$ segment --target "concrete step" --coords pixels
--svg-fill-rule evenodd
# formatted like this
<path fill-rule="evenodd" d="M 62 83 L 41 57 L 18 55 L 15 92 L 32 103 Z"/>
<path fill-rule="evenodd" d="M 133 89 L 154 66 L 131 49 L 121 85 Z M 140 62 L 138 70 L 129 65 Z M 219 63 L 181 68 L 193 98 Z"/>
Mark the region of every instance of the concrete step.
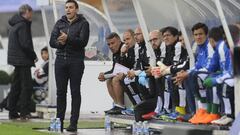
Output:
<path fill-rule="evenodd" d="M 154 120 L 154 119 L 149 121 L 149 127 L 155 129 L 157 129 L 163 131 L 165 130 L 165 133 L 168 134 L 172 131 L 177 134 L 179 130 L 180 131 L 184 134 L 185 133 L 190 133 L 196 135 L 195 133 L 203 133 L 203 132 L 207 134 L 208 133 L 214 135 L 228 135 L 229 129 L 227 128 L 230 128 L 225 126 L 211 125 L 194 125 L 190 123 L 184 122 L 168 122 L 161 120 Z M 118 123 L 123 124 L 132 125 L 134 121 L 135 121 L 134 116 L 118 115 L 109 115 L 110 121 L 114 123 Z M 178 135 L 180 135 L 179 133 Z M 189 134 L 185 134 L 187 135 Z"/>

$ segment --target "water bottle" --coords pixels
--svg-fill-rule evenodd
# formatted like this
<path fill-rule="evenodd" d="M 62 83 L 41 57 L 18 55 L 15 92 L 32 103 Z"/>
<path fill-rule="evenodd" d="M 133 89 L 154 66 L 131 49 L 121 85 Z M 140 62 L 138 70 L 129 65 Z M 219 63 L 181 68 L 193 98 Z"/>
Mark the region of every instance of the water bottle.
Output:
<path fill-rule="evenodd" d="M 55 132 L 56 132 L 60 133 L 61 131 L 61 123 L 60 118 L 56 118 L 55 125 Z"/>
<path fill-rule="evenodd" d="M 137 135 L 141 135 L 143 133 L 142 130 L 142 122 L 140 121 L 138 122 L 137 123 Z"/>
<path fill-rule="evenodd" d="M 137 133 L 137 122 L 135 120 L 132 125 L 132 135 L 136 135 Z"/>
<path fill-rule="evenodd" d="M 105 118 L 105 131 L 107 132 L 111 132 L 111 123 L 110 119 L 108 115 L 106 115 Z"/>
<path fill-rule="evenodd" d="M 55 131 L 55 118 L 51 118 L 50 123 L 50 129 L 48 130 L 52 131 Z"/>
<path fill-rule="evenodd" d="M 143 124 L 143 134 L 145 135 L 149 135 L 149 125 L 148 121 L 144 121 Z"/>

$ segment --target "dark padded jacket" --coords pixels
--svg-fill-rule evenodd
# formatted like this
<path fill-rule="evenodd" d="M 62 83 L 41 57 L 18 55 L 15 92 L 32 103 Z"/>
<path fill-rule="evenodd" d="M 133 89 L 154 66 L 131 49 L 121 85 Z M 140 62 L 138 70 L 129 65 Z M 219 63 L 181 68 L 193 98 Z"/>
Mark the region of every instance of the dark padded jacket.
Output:
<path fill-rule="evenodd" d="M 61 57 L 65 59 L 76 59 L 84 60 L 85 54 L 85 48 L 88 42 L 89 38 L 89 24 L 87 20 L 81 14 L 77 14 L 77 18 L 71 23 L 68 21 L 66 16 L 62 16 L 62 18 L 57 21 L 51 34 L 50 42 L 50 46 L 57 49 L 56 53 L 57 57 Z M 67 40 L 65 45 L 60 45 L 60 44 L 57 40 L 57 39 L 60 35 L 60 30 L 68 35 Z"/>
<path fill-rule="evenodd" d="M 34 51 L 33 46 L 31 31 L 31 22 L 26 19 L 18 14 L 16 14 L 9 20 L 9 24 L 11 27 L 9 33 L 8 52 L 8 64 L 15 66 L 34 66 L 34 61 L 37 57 Z"/>

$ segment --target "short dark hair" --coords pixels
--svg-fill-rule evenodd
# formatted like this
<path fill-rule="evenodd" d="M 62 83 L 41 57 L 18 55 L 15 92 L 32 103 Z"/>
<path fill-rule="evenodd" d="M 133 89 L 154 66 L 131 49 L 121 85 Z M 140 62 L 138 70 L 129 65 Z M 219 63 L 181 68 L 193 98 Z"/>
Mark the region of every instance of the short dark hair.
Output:
<path fill-rule="evenodd" d="M 163 32 L 166 27 L 164 27 L 159 30 L 162 34 Z"/>
<path fill-rule="evenodd" d="M 182 32 L 180 31 L 178 31 L 178 36 L 182 36 Z"/>
<path fill-rule="evenodd" d="M 202 23 L 198 22 L 200 23 L 196 23 L 192 28 L 192 33 L 194 33 L 194 31 L 199 29 L 202 28 L 207 36 L 208 32 L 208 28 L 206 24 Z"/>
<path fill-rule="evenodd" d="M 74 3 L 74 4 L 77 10 L 79 8 L 78 3 L 74 0 L 67 0 L 65 3 L 65 4 L 70 3 Z"/>
<path fill-rule="evenodd" d="M 178 30 L 175 28 L 171 26 L 167 26 L 169 27 L 165 27 L 162 31 L 163 35 L 165 32 L 169 32 L 174 36 L 178 36 Z"/>
<path fill-rule="evenodd" d="M 220 27 L 213 27 L 209 32 L 209 36 L 208 34 L 209 38 L 211 38 L 215 41 L 217 42 L 218 41 L 223 39 L 223 33 Z"/>
<path fill-rule="evenodd" d="M 45 47 L 41 49 L 41 53 L 44 51 L 48 52 L 48 49 L 46 45 Z"/>
<path fill-rule="evenodd" d="M 22 15 L 26 13 L 28 11 L 32 11 L 33 10 L 31 6 L 27 4 L 24 4 L 20 6 L 19 9 L 19 14 Z"/>
<path fill-rule="evenodd" d="M 120 39 L 119 35 L 117 33 L 113 32 L 109 34 L 106 38 L 106 40 L 113 39 L 115 37 L 119 39 Z"/>

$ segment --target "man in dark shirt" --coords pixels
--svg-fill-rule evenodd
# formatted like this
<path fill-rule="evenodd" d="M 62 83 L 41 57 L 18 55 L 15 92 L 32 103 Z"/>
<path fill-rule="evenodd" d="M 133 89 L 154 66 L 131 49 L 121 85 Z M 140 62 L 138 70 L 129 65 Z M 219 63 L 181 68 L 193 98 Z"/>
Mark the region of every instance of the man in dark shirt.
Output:
<path fill-rule="evenodd" d="M 106 39 L 107 39 L 107 43 L 113 55 L 112 61 L 113 59 L 113 65 L 111 70 L 104 73 L 105 72 L 101 72 L 98 77 L 99 81 L 106 81 L 109 94 L 113 100 L 114 104 L 114 107 L 111 109 L 107 111 L 105 111 L 105 113 L 110 114 L 121 114 L 121 111 L 125 109 L 124 105 L 123 92 L 122 88 L 120 84 L 120 80 L 122 80 L 124 76 L 124 74 L 123 73 L 113 74 L 115 65 L 118 64 L 120 64 L 130 69 L 133 65 L 133 62 L 131 62 L 131 59 L 134 60 L 133 58 L 129 59 L 130 57 L 126 55 L 125 56 L 125 52 L 123 52 L 124 49 L 120 49 L 123 47 L 123 43 L 122 43 L 120 38 L 117 33 L 112 32 Z"/>
<path fill-rule="evenodd" d="M 68 0 L 65 4 L 65 9 L 66 15 L 62 16 L 62 18 L 57 21 L 53 29 L 50 40 L 50 46 L 57 49 L 56 54 L 57 55 L 55 63 L 55 74 L 57 90 L 57 116 L 61 121 L 61 131 L 63 131 L 63 121 L 65 117 L 66 105 L 66 97 L 68 82 L 70 79 L 71 97 L 72 97 L 70 125 L 66 130 L 73 132 L 77 131 L 77 125 L 79 117 L 80 108 L 81 102 L 81 91 L 80 93 L 81 80 L 84 72 L 85 64 L 84 66 L 85 49 L 84 49 L 88 42 L 89 36 L 89 24 L 82 14 L 78 14 L 78 3 L 74 0 Z"/>

